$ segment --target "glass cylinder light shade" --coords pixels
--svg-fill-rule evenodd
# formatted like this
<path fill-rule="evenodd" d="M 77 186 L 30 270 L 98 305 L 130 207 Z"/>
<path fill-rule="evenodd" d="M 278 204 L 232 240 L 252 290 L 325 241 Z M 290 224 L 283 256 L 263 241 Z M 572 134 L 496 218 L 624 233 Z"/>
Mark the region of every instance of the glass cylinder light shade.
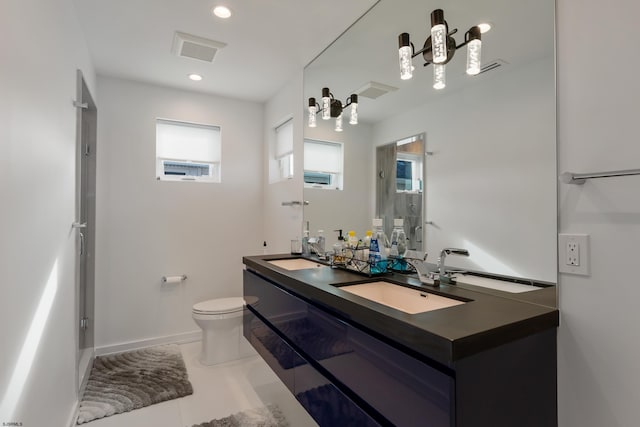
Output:
<path fill-rule="evenodd" d="M 350 97 L 351 101 L 351 108 L 350 119 L 349 124 L 354 125 L 358 124 L 358 95 L 354 94 L 353 93 Z"/>
<path fill-rule="evenodd" d="M 480 73 L 481 63 L 481 33 L 480 28 L 476 26 L 470 29 L 468 33 L 469 40 L 467 44 L 467 65 L 466 70 L 467 74 L 472 75 L 476 75 Z"/>
<path fill-rule="evenodd" d="M 433 63 L 437 64 L 441 64 L 447 61 L 447 31 L 444 19 L 444 14 L 441 9 L 437 9 L 432 12 L 431 17 L 432 26 L 431 29 L 431 42 Z"/>
<path fill-rule="evenodd" d="M 342 113 L 336 117 L 335 126 L 335 131 L 337 132 L 341 132 L 343 131 L 342 124 L 343 122 Z"/>
<path fill-rule="evenodd" d="M 308 126 L 311 127 L 315 127 L 317 126 L 316 119 L 317 108 L 315 105 L 311 106 L 311 104 L 308 108 L 309 115 L 308 116 Z"/>
<path fill-rule="evenodd" d="M 409 37 L 409 33 L 402 33 L 399 37 L 399 56 L 400 72 L 400 76 L 402 80 L 407 80 L 412 78 L 412 72 L 413 68 L 412 63 L 412 49 L 410 45 Z"/>
<path fill-rule="evenodd" d="M 322 91 L 322 119 L 325 120 L 329 120 L 330 118 L 330 95 L 329 88 L 323 88 Z"/>
<path fill-rule="evenodd" d="M 433 88 L 437 90 L 442 89 L 446 86 L 446 82 L 445 65 L 443 64 L 434 64 L 433 83 Z"/>

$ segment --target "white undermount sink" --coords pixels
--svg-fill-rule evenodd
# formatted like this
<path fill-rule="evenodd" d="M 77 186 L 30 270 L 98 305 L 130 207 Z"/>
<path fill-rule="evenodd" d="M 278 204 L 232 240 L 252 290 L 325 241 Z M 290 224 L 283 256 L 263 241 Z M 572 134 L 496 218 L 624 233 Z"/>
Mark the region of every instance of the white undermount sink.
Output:
<path fill-rule="evenodd" d="M 536 286 L 495 279 L 463 274 L 455 274 L 454 277 L 457 283 L 462 284 L 468 284 L 511 293 L 520 293 L 533 291 L 543 289 L 543 288 Z"/>
<path fill-rule="evenodd" d="M 376 281 L 360 284 L 341 286 L 340 289 L 409 314 L 414 314 L 451 307 L 454 306 L 464 304 L 465 302 L 409 288 L 384 281 Z"/>
<path fill-rule="evenodd" d="M 317 268 L 323 267 L 324 265 L 317 262 L 301 258 L 294 258 L 290 259 L 284 259 L 268 261 L 271 264 L 284 269 L 289 270 L 297 270 Z"/>

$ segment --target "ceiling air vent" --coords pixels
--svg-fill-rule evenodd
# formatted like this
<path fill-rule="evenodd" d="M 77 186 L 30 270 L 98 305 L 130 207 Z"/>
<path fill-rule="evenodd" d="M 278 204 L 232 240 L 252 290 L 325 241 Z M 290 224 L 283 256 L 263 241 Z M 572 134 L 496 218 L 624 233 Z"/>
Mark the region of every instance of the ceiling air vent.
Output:
<path fill-rule="evenodd" d="M 190 58 L 208 62 L 212 62 L 218 50 L 226 46 L 225 43 L 215 41 L 192 35 L 176 31 L 175 33 L 172 50 L 177 56 Z"/>
<path fill-rule="evenodd" d="M 372 81 L 371 81 L 356 91 L 356 93 L 360 96 L 372 99 L 375 99 L 389 92 L 397 90 L 399 88 Z"/>
<path fill-rule="evenodd" d="M 489 61 L 481 66 L 480 74 L 491 71 L 508 64 L 508 63 L 503 60 L 499 59 Z"/>

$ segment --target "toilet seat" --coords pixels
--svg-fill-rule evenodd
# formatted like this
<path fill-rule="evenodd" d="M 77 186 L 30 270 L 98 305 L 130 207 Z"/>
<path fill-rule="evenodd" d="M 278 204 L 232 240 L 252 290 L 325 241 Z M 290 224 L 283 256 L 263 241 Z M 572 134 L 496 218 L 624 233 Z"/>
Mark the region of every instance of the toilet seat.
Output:
<path fill-rule="evenodd" d="M 244 309 L 245 305 L 244 297 L 232 297 L 230 298 L 221 298 L 208 300 L 197 303 L 193 305 L 193 314 L 210 315 L 228 314 L 240 312 Z"/>

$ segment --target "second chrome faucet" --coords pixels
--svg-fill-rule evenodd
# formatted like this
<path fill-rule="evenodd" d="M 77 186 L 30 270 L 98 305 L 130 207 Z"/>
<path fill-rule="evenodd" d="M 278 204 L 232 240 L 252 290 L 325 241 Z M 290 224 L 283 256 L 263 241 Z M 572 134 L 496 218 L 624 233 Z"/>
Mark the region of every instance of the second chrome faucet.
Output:
<path fill-rule="evenodd" d="M 453 274 L 462 272 L 462 270 L 447 270 L 445 267 L 445 260 L 447 255 L 452 255 L 469 256 L 469 251 L 465 249 L 455 248 L 445 248 L 441 250 L 440 255 L 437 261 L 436 271 L 430 271 L 425 261 L 427 257 L 426 253 L 422 256 L 407 256 L 406 261 L 413 266 L 416 271 L 421 282 L 425 284 L 436 286 L 440 283 L 454 283 L 452 275 Z"/>

